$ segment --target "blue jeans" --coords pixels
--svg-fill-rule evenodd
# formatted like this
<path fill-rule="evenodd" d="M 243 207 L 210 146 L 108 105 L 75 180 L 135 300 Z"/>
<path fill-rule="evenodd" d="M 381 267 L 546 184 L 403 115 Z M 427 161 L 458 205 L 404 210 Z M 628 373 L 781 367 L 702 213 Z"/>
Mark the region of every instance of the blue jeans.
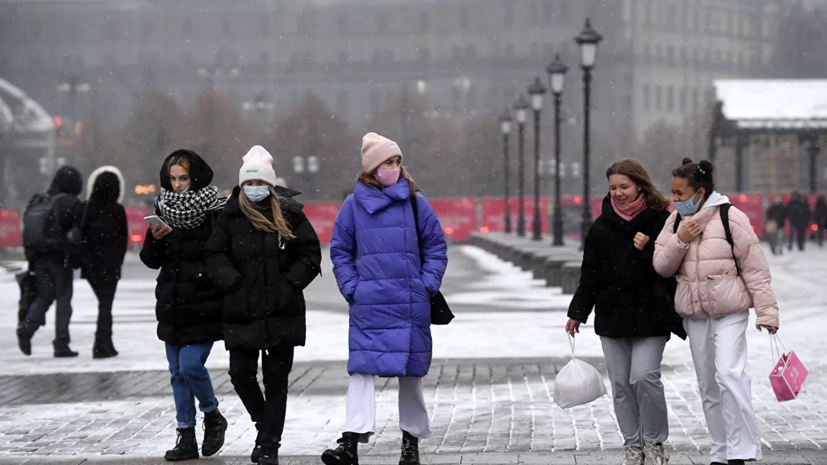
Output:
<path fill-rule="evenodd" d="M 195 398 L 199 399 L 199 407 L 202 412 L 207 413 L 215 411 L 219 405 L 215 396 L 209 372 L 204 366 L 211 351 L 213 342 L 183 346 L 177 346 L 166 343 L 166 351 L 171 377 L 171 382 L 176 410 L 176 417 L 178 424 L 178 428 L 194 428 L 196 423 Z"/>
<path fill-rule="evenodd" d="M 32 303 L 26 316 L 32 334 L 40 326 L 47 324 L 45 316 L 52 303 L 56 301 L 55 344 L 66 344 L 70 343 L 69 326 L 72 314 L 73 280 L 73 270 L 64 266 L 62 262 L 42 257 L 35 257 L 31 266 L 34 273 L 37 285 L 37 297 Z"/>

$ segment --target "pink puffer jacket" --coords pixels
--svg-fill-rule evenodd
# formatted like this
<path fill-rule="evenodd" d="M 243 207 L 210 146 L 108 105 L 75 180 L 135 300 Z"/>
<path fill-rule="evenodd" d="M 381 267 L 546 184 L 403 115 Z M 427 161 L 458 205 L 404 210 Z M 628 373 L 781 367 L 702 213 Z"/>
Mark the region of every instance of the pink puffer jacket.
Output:
<path fill-rule="evenodd" d="M 777 302 L 771 287 L 771 277 L 768 264 L 758 238 L 753 231 L 748 217 L 738 209 L 730 206 L 729 215 L 730 228 L 735 246 L 735 253 L 742 270 L 742 277 L 738 277 L 731 246 L 727 241 L 718 206 L 703 209 L 691 217 L 682 219 L 680 227 L 693 220 L 699 223 L 702 228 L 701 235 L 684 248 L 673 231 L 677 214 L 673 212 L 656 241 L 654 257 L 654 269 L 665 278 L 677 275 L 678 285 L 675 300 L 676 311 L 683 317 L 695 320 L 721 317 L 755 308 L 757 316 L 757 324 L 778 327 L 779 323 Z"/>

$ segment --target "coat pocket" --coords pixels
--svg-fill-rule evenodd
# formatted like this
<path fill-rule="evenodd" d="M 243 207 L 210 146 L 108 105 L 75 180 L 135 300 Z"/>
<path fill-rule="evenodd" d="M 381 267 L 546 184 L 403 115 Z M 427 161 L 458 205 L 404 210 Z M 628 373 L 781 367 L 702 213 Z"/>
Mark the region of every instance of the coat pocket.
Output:
<path fill-rule="evenodd" d="M 707 277 L 706 285 L 707 289 L 707 300 L 705 303 L 707 312 L 712 316 L 721 317 L 736 313 L 747 311 L 751 306 L 749 295 L 744 282 L 739 276 L 730 274 L 722 275 L 711 275 Z"/>
<path fill-rule="evenodd" d="M 236 289 L 225 296 L 223 303 L 223 318 L 225 322 L 232 323 L 242 323 L 251 320 L 247 314 L 247 295 L 245 283 L 243 281 Z"/>
<path fill-rule="evenodd" d="M 676 286 L 674 298 L 674 306 L 676 313 L 685 318 L 690 318 L 694 316 L 696 312 L 694 307 L 691 289 L 691 285 L 683 275 L 678 275 L 676 278 Z"/>

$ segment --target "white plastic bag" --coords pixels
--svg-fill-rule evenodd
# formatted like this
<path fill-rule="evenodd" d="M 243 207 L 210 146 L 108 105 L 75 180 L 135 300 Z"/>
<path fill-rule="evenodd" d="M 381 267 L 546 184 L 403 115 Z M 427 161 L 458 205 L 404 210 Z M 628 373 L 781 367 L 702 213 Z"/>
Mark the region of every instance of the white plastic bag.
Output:
<path fill-rule="evenodd" d="M 605 395 L 607 392 L 603 383 L 602 377 L 596 368 L 585 362 L 576 359 L 574 355 L 575 343 L 573 337 L 569 336 L 569 340 L 572 353 L 572 360 L 558 372 L 555 381 L 554 400 L 561 408 L 566 409 L 592 402 Z"/>

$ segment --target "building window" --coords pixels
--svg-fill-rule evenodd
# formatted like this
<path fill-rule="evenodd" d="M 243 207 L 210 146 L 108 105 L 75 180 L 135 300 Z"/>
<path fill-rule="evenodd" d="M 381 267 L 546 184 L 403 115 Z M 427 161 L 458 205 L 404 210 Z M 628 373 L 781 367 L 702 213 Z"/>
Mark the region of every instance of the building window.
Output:
<path fill-rule="evenodd" d="M 312 51 L 305 51 L 302 56 L 302 64 L 305 66 L 310 66 L 314 64 L 315 63 L 314 56 Z"/>
<path fill-rule="evenodd" d="M 379 35 L 387 35 L 390 29 L 389 27 L 390 17 L 385 13 L 381 13 L 378 17 L 376 26 L 376 30 Z"/>
<path fill-rule="evenodd" d="M 375 118 L 379 115 L 380 109 L 380 101 L 379 88 L 375 87 L 370 89 L 370 93 L 369 100 L 370 98 L 371 117 Z"/>
<path fill-rule="evenodd" d="M 192 20 L 190 19 L 184 19 L 182 27 L 183 33 L 185 37 L 189 37 L 191 35 L 192 31 Z"/>
<path fill-rule="evenodd" d="M 651 49 L 649 44 L 644 44 L 643 47 L 643 62 L 646 64 L 650 64 L 652 61 L 651 53 Z"/>
<path fill-rule="evenodd" d="M 459 21 L 461 30 L 465 31 L 466 30 L 467 30 L 470 23 L 469 13 L 468 12 L 467 8 L 463 6 L 460 10 L 460 17 Z"/>
<path fill-rule="evenodd" d="M 270 22 L 271 18 L 267 17 L 261 19 L 261 29 L 263 34 L 269 34 L 270 28 Z"/>
<path fill-rule="evenodd" d="M 181 60 L 183 65 L 186 66 L 192 66 L 193 64 L 193 58 L 191 54 L 189 53 L 184 53 Z"/>
<path fill-rule="evenodd" d="M 693 88 L 692 91 L 692 111 L 696 113 L 699 109 L 699 93 L 698 88 Z"/>
<path fill-rule="evenodd" d="M 341 117 L 346 118 L 348 114 L 348 94 L 347 89 L 339 88 L 336 92 L 337 111 Z"/>
<path fill-rule="evenodd" d="M 117 30 L 114 21 L 111 20 L 107 22 L 107 35 L 109 39 L 113 39 L 116 38 L 117 34 Z"/>
<path fill-rule="evenodd" d="M 672 67 L 675 65 L 674 48 L 670 46 L 666 48 L 666 60 L 667 66 Z"/>
<path fill-rule="evenodd" d="M 229 18 L 224 18 L 222 22 L 222 28 L 224 36 L 226 37 L 230 36 L 231 32 L 231 23 Z"/>
<path fill-rule="evenodd" d="M 459 47 L 454 46 L 456 47 L 453 47 L 451 52 L 452 60 L 454 63 L 461 61 L 462 57 L 462 49 Z"/>
<path fill-rule="evenodd" d="M 337 21 L 337 28 L 340 35 L 346 35 L 347 33 L 348 26 L 347 21 L 347 17 L 345 13 L 343 13 L 338 16 Z"/>
<path fill-rule="evenodd" d="M 655 110 L 657 111 L 661 111 L 662 106 L 662 102 L 661 87 L 659 86 L 655 86 Z"/>
<path fill-rule="evenodd" d="M 259 59 L 259 63 L 264 66 L 268 66 L 270 61 L 270 57 L 268 53 L 266 52 L 261 52 L 260 55 Z"/>
<path fill-rule="evenodd" d="M 421 32 L 425 32 L 429 31 L 430 27 L 431 20 L 430 19 L 429 13 L 424 11 L 420 13 L 420 30 Z"/>
<path fill-rule="evenodd" d="M 430 52 L 428 48 L 424 47 L 423 48 L 419 48 L 417 52 L 417 60 L 421 63 L 428 63 L 430 60 Z"/>
<path fill-rule="evenodd" d="M 338 52 L 338 63 L 342 64 L 346 64 L 349 62 L 350 58 L 350 52 L 346 50 L 342 50 Z"/>
<path fill-rule="evenodd" d="M 643 109 L 645 110 L 649 110 L 650 106 L 650 88 L 648 84 L 643 86 L 642 91 L 642 99 Z"/>
<path fill-rule="evenodd" d="M 153 32 L 153 28 L 151 22 L 147 21 L 146 21 L 142 23 L 141 30 L 142 34 L 144 38 L 150 38 Z"/>
<path fill-rule="evenodd" d="M 514 11 L 513 0 L 503 0 L 505 10 L 503 18 L 504 18 L 504 25 L 509 28 L 514 26 Z"/>
<path fill-rule="evenodd" d="M 513 44 L 508 44 L 505 51 L 505 55 L 507 59 L 511 59 L 515 58 L 516 52 L 515 53 L 515 48 Z"/>
<path fill-rule="evenodd" d="M 477 58 L 477 54 L 476 49 L 473 45 L 467 45 L 465 48 L 465 56 L 467 60 L 472 61 L 476 59 Z"/>
<path fill-rule="evenodd" d="M 670 113 L 674 111 L 674 91 L 673 87 L 669 86 L 667 89 L 667 112 L 671 112 Z"/>
<path fill-rule="evenodd" d="M 687 92 L 686 88 L 682 88 L 680 89 L 679 100 L 679 106 L 680 112 L 684 113 L 687 112 Z"/>
<path fill-rule="evenodd" d="M 543 21 L 548 24 L 552 23 L 553 19 L 553 3 L 549 1 L 544 1 L 542 4 L 542 11 Z"/>

